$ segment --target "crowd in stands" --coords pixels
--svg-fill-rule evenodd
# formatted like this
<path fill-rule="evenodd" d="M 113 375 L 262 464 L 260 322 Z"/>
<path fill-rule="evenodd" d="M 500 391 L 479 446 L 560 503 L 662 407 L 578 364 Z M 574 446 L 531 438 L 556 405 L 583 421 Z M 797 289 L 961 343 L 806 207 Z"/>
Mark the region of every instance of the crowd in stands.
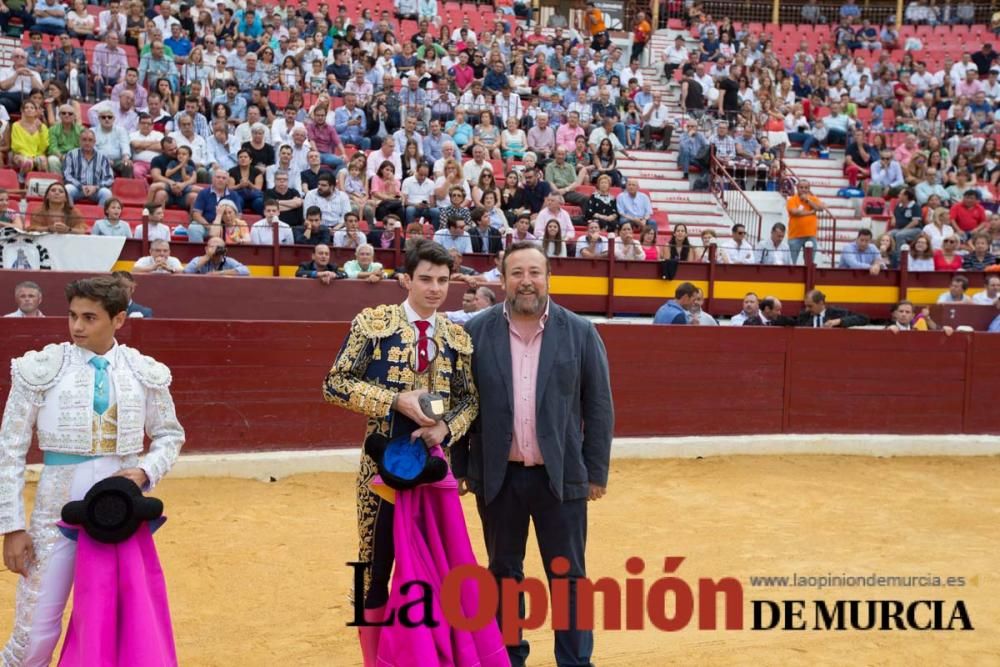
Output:
<path fill-rule="evenodd" d="M 11 51 L 12 66 L 0 69 L 0 115 L 16 119 L 6 124 L 7 163 L 17 176 L 3 178 L 8 190 L 26 188 L 33 179 L 46 185 L 37 204 L 2 222 L 38 232 L 139 235 L 138 204 L 155 228 L 149 236 L 197 241 L 220 237 L 230 244 L 272 243 L 265 227 L 279 225 L 279 242 L 357 246 L 390 244 L 396 226 L 408 237 L 415 223 L 447 246 L 463 252 L 493 252 L 507 239 L 537 239 L 565 256 L 576 254 L 575 235 L 592 221 L 609 233 L 628 221 L 636 238 L 649 226 L 654 234 L 666 218 L 618 169 L 627 149 L 670 145 L 668 106 L 643 78 L 638 59 L 610 44 L 600 10 L 590 12 L 584 26 L 543 32 L 500 17 L 487 21 L 467 8 L 460 25 L 443 23 L 436 2 L 401 2 L 352 17 L 345 6 L 276 3 L 240 2 L 141 5 L 110 0 L 105 7 L 74 5 L 71 12 L 35 2 L 32 16 L 6 0 L 8 22 L 16 17 L 26 29 L 27 47 Z M 163 208 L 188 212 L 183 224 L 161 224 Z M 646 253 L 632 251 L 624 256 L 645 259 Z"/>
<path fill-rule="evenodd" d="M 803 31 L 764 32 L 728 20 L 716 21 L 695 3 L 687 13 L 696 47 L 680 36 L 660 54 L 666 78 L 680 78 L 682 110 L 689 116 L 680 139 L 678 163 L 686 174 L 691 166 L 706 167 L 712 152 L 742 188 L 769 187 L 789 147 L 800 146 L 802 156 L 826 157 L 830 145 L 845 149 L 844 174 L 851 186 L 839 195 L 862 198 L 862 214 L 887 221 L 888 233 L 875 239 L 866 231 L 840 255 L 839 267 L 878 270 L 898 267 L 901 247 L 910 246 L 910 270 L 983 270 L 995 266 L 1000 252 L 1000 216 L 996 215 L 1000 162 L 996 144 L 1000 133 L 1000 55 L 993 49 L 991 32 L 973 33 L 984 38 L 981 47 L 969 48 L 970 31 L 956 32 L 954 41 L 905 47 L 893 19 L 875 27 L 856 3 L 843 3 L 832 24 L 814 1 L 802 7 Z M 915 25 L 971 26 L 970 2 L 957 5 L 914 2 L 907 5 L 903 32 Z M 805 241 L 817 242 L 817 214 L 828 208 L 809 194 L 815 206 L 803 209 L 798 195 L 789 199 L 790 228 L 787 235 L 793 263 Z"/>
<path fill-rule="evenodd" d="M 373 249 L 391 247 L 399 233 L 405 240 L 430 237 L 456 253 L 497 253 L 508 241 L 535 240 L 552 257 L 599 258 L 613 252 L 617 260 L 787 264 L 798 263 L 808 242 L 818 247 L 818 215 L 828 208 L 802 180 L 788 203 L 789 219 L 753 243 L 742 224 L 721 240 L 711 229 L 692 239 L 683 223 L 664 234 L 666 217 L 621 169 L 633 149 L 670 150 L 677 133 L 677 161 L 684 175 L 705 170 L 713 154 L 740 188 L 771 188 L 791 145 L 822 157 L 832 145 L 846 148 L 845 176 L 865 197 L 866 214 L 885 216 L 890 230 L 876 239 L 867 229 L 839 257 L 839 266 L 879 271 L 897 267 L 906 244 L 909 270 L 990 271 L 1000 255 L 1000 215 L 994 214 L 1000 168 L 994 131 L 1000 136 L 1000 62 L 990 43 L 956 57 L 903 43 L 893 25 L 874 27 L 853 2 L 840 6 L 839 21 L 813 36 L 793 44 L 689 7 L 696 47 L 681 37 L 661 53 L 646 52 L 651 26 L 640 11 L 633 26 L 634 48 L 628 54 L 610 42 L 603 14 L 591 3 L 576 27 L 558 17 L 529 28 L 506 14 L 523 15 L 523 3 L 446 22 L 438 1 L 399 0 L 351 14 L 345 5 L 253 1 L 143 4 L 110 0 L 104 7 L 4 0 L 0 29 L 16 18 L 25 29 L 25 46 L 11 51 L 12 66 L 0 68 L 0 115 L 9 174 L 0 197 L 0 224 L 37 231 L 138 237 L 145 233 L 160 248 L 173 239 L 205 244 L 205 254 L 183 267 L 149 258 L 155 271 L 246 274 L 246 268 L 225 253 L 226 244 L 306 244 L 319 253 L 301 275 L 329 281 L 341 274 L 377 281 L 385 274 L 373 265 Z M 640 66 L 644 55 L 680 87 L 680 114 L 672 109 Z M 29 209 L 12 209 L 3 199 L 47 176 L 49 181 Z M 960 4 L 947 16 L 908 13 L 915 23 L 966 23 Z M 329 248 L 352 248 L 357 267 L 330 270 Z"/>

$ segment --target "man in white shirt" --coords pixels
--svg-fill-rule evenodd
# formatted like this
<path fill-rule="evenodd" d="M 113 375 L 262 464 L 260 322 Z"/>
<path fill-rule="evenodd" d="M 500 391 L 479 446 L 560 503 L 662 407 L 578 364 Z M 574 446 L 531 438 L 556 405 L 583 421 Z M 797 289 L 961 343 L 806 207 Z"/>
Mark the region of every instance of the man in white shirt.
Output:
<path fill-rule="evenodd" d="M 133 173 L 135 178 L 145 179 L 148 174 L 152 160 L 161 154 L 161 141 L 165 135 L 153 129 L 152 117 L 144 113 L 139 116 L 139 128 L 129 135 L 130 145 L 133 157 Z"/>
<path fill-rule="evenodd" d="M 971 302 L 971 299 L 966 293 L 970 281 L 964 276 L 960 275 L 956 275 L 952 278 L 948 291 L 941 293 L 937 299 L 937 303 L 966 303 Z"/>
<path fill-rule="evenodd" d="M 479 177 L 484 169 L 492 168 L 490 164 L 486 160 L 486 148 L 480 144 L 476 144 L 473 148 L 472 153 L 473 159 L 464 163 L 463 168 L 463 177 L 469 182 L 470 186 L 474 186 L 478 184 Z"/>
<path fill-rule="evenodd" d="M 168 241 L 163 239 L 155 239 L 150 244 L 150 255 L 137 260 L 131 269 L 133 273 L 140 274 L 148 273 L 175 274 L 183 273 L 184 268 L 180 260 L 170 255 L 170 245 Z"/>
<path fill-rule="evenodd" d="M 160 240 L 169 241 L 171 236 L 171 232 L 170 227 L 163 222 L 164 216 L 164 210 L 162 206 L 156 205 L 149 205 L 144 209 L 148 211 L 148 228 L 150 241 Z M 138 239 L 142 239 L 144 234 L 142 224 L 138 224 L 134 231 L 133 238 Z"/>
<path fill-rule="evenodd" d="M 467 15 L 463 16 L 461 26 L 457 27 L 452 31 L 451 38 L 452 41 L 457 42 L 461 40 L 461 31 L 464 27 L 467 31 L 466 38 L 474 43 L 476 42 L 477 36 L 475 32 L 470 25 L 470 21 Z"/>
<path fill-rule="evenodd" d="M 456 215 L 445 221 L 445 226 L 435 232 L 433 240 L 449 250 L 454 249 L 463 254 L 470 254 L 473 250 L 471 242 L 471 238 L 466 228 L 466 224 L 464 220 Z"/>
<path fill-rule="evenodd" d="M 254 104 L 247 107 L 247 121 L 238 125 L 234 133 L 233 141 L 233 146 L 241 146 L 251 140 L 251 128 L 258 124 L 264 125 L 265 129 L 265 142 L 271 143 L 271 130 L 266 124 L 262 122 L 260 108 Z"/>
<path fill-rule="evenodd" d="M 671 80 L 676 69 L 689 61 L 689 53 L 684 44 L 684 38 L 679 34 L 675 39 L 674 44 L 668 47 L 663 51 L 664 75 L 667 80 Z"/>
<path fill-rule="evenodd" d="M 444 169 L 445 165 L 448 160 L 457 159 L 461 164 L 461 158 L 457 151 L 457 148 L 454 142 L 450 140 L 445 140 L 441 146 L 442 157 L 436 160 L 433 165 L 432 174 L 435 178 L 444 175 Z"/>
<path fill-rule="evenodd" d="M 429 176 L 431 167 L 426 161 L 422 160 L 418 164 L 415 174 L 403 180 L 400 188 L 403 206 L 405 207 L 405 221 L 407 225 L 421 217 L 427 218 L 435 228 L 439 228 L 439 209 L 434 206 L 436 202 L 434 181 Z"/>
<path fill-rule="evenodd" d="M 506 84 L 500 93 L 496 95 L 494 109 L 496 118 L 494 122 L 501 127 L 505 126 L 508 119 L 512 117 L 520 121 L 523 114 L 523 108 L 520 97 L 517 93 L 512 91 L 510 85 Z"/>
<path fill-rule="evenodd" d="M 987 274 L 984 285 L 985 289 L 975 294 L 972 298 L 973 303 L 981 305 L 996 305 L 999 297 L 1000 299 L 1000 276 L 993 274 Z"/>
<path fill-rule="evenodd" d="M 755 263 L 755 254 L 753 246 L 750 242 L 746 240 L 746 230 L 744 225 L 738 223 L 732 227 L 732 238 L 723 240 L 720 245 L 726 252 L 732 264 L 751 264 Z"/>
<path fill-rule="evenodd" d="M 43 85 L 39 73 L 27 67 L 27 54 L 23 48 L 16 48 L 11 51 L 12 66 L 0 68 L 0 103 L 6 108 L 9 113 L 19 113 L 22 99 L 27 97 L 33 88 L 42 89 Z"/>
<path fill-rule="evenodd" d="M 204 170 L 211 162 L 208 152 L 208 147 L 205 138 L 195 132 L 194 127 L 194 119 L 185 113 L 178 119 L 179 130 L 171 133 L 169 136 L 174 139 L 177 146 L 188 146 L 192 152 L 192 160 L 198 170 Z"/>
<path fill-rule="evenodd" d="M 910 85 L 913 86 L 918 95 L 922 95 L 932 89 L 935 85 L 935 76 L 927 71 L 925 62 L 921 61 L 916 64 L 916 69 L 911 75 L 909 81 Z"/>
<path fill-rule="evenodd" d="M 989 73 L 987 81 L 981 81 L 982 89 L 986 97 L 994 106 L 1000 98 L 1000 81 L 998 81 L 998 76 L 1000 73 L 997 68 L 992 68 Z"/>
<path fill-rule="evenodd" d="M 125 36 L 127 28 L 127 19 L 125 15 L 121 10 L 120 0 L 111 0 L 108 4 L 108 9 L 101 11 L 98 17 L 98 36 L 103 39 L 111 29 L 120 36 Z"/>
<path fill-rule="evenodd" d="M 972 62 L 970 53 L 966 52 L 962 56 L 960 61 L 952 65 L 948 73 L 951 78 L 953 86 L 957 88 L 963 81 L 967 80 L 969 71 L 978 73 L 978 67 Z M 947 66 L 948 59 L 945 62 Z"/>
<path fill-rule="evenodd" d="M 445 316 L 454 323 L 463 325 L 476 315 L 482 312 L 496 303 L 496 295 L 492 288 L 484 286 L 478 287 L 469 287 L 467 291 L 463 294 L 462 306 L 462 310 L 445 312 Z"/>
<path fill-rule="evenodd" d="M 719 93 L 714 80 L 711 75 L 707 72 L 705 63 L 699 63 L 696 67 L 695 72 L 692 78 L 700 84 L 702 88 L 703 94 L 709 102 L 714 102 L 718 99 Z"/>
<path fill-rule="evenodd" d="M 749 292 L 744 296 L 742 310 L 731 318 L 730 323 L 733 326 L 743 326 L 749 320 L 759 317 L 760 313 L 760 302 L 758 296 L 753 292 Z"/>
<path fill-rule="evenodd" d="M 757 260 L 755 262 L 763 265 L 792 265 L 790 250 L 787 241 L 785 241 L 786 231 L 786 227 L 784 223 L 778 222 L 773 225 L 771 229 L 770 237 L 760 242 L 756 250 Z"/>
<path fill-rule="evenodd" d="M 273 226 L 278 225 L 278 245 L 294 245 L 294 237 L 291 227 L 279 218 L 280 209 L 277 200 L 269 199 L 264 204 L 264 218 L 253 224 L 251 228 L 251 243 L 258 245 L 273 245 L 274 239 Z"/>
<path fill-rule="evenodd" d="M 164 1 L 159 6 L 159 12 L 153 19 L 153 23 L 162 35 L 171 35 L 171 26 L 174 24 L 180 25 L 180 22 L 173 16 L 172 7 L 169 1 Z"/>
<path fill-rule="evenodd" d="M 305 126 L 300 122 L 295 119 L 297 111 L 296 107 L 290 105 L 284 109 L 282 117 L 275 120 L 271 126 L 270 137 L 269 141 L 276 151 L 283 145 L 291 145 L 292 141 L 292 133 L 293 129 L 298 128 L 305 130 Z"/>
<path fill-rule="evenodd" d="M 14 294 L 15 300 L 18 306 L 17 310 L 4 316 L 10 318 L 44 317 L 43 313 L 39 310 L 42 299 L 42 292 L 40 286 L 36 283 L 32 281 L 22 281 L 15 286 Z"/>
<path fill-rule="evenodd" d="M 357 249 L 365 245 L 367 241 L 365 234 L 359 230 L 359 216 L 352 211 L 344 214 L 343 218 L 344 224 L 342 229 L 336 231 L 333 236 L 333 247 L 338 248 Z"/>
<path fill-rule="evenodd" d="M 652 101 L 644 106 L 642 110 L 642 123 L 641 136 L 644 148 L 648 150 L 654 149 L 664 151 L 668 151 L 674 127 L 670 120 L 670 111 L 668 105 L 663 101 L 661 92 L 654 92 Z M 654 148 L 652 136 L 654 132 L 663 135 L 658 148 Z"/>
<path fill-rule="evenodd" d="M 859 106 L 864 107 L 868 105 L 872 95 L 872 88 L 868 81 L 867 75 L 861 75 L 857 84 L 851 87 L 849 94 L 850 100 Z"/>
<path fill-rule="evenodd" d="M 588 224 L 586 233 L 577 243 L 577 256 L 587 258 L 599 258 L 607 256 L 608 252 L 608 239 L 600 234 L 600 227 L 597 221 L 592 220 Z"/>
<path fill-rule="evenodd" d="M 502 282 L 502 267 L 504 254 L 504 250 L 502 249 L 495 255 L 495 267 L 481 274 L 480 277 L 483 281 L 490 283 Z"/>

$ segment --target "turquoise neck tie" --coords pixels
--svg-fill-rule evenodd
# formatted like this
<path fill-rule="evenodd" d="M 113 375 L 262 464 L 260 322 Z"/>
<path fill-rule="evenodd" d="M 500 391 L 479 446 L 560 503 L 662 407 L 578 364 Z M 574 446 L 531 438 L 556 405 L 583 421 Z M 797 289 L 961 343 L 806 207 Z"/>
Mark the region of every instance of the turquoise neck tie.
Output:
<path fill-rule="evenodd" d="M 100 356 L 94 356 L 89 362 L 95 369 L 93 409 L 99 415 L 104 414 L 109 405 L 110 395 L 109 379 L 107 369 L 109 364 L 108 360 Z"/>

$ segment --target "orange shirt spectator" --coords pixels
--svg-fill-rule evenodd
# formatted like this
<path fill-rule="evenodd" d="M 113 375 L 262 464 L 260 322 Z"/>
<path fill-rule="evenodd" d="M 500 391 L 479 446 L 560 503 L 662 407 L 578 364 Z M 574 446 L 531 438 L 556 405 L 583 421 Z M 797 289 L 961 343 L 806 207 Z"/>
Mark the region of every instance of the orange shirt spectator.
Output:
<path fill-rule="evenodd" d="M 603 13 L 600 9 L 593 5 L 593 0 L 587 0 L 590 6 L 585 15 L 586 26 L 591 37 L 603 32 L 607 31 Z"/>
<path fill-rule="evenodd" d="M 640 20 L 638 20 L 634 28 L 634 32 L 633 41 L 634 45 L 638 44 L 645 45 L 648 41 L 652 31 L 651 24 L 646 20 L 644 12 L 639 12 L 637 16 Z"/>

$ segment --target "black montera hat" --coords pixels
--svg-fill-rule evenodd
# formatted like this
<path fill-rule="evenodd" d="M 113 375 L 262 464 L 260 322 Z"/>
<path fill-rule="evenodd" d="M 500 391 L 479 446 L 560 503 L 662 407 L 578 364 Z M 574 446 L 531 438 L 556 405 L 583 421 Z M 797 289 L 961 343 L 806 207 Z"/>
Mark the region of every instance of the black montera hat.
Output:
<path fill-rule="evenodd" d="M 113 476 L 96 483 L 86 494 L 83 500 L 69 502 L 62 508 L 62 520 L 67 524 L 81 526 L 91 538 L 103 543 L 114 544 L 122 542 L 132 536 L 143 522 L 160 518 L 163 512 L 163 504 L 161 500 L 143 496 L 140 488 L 130 479 L 120 476 Z"/>

